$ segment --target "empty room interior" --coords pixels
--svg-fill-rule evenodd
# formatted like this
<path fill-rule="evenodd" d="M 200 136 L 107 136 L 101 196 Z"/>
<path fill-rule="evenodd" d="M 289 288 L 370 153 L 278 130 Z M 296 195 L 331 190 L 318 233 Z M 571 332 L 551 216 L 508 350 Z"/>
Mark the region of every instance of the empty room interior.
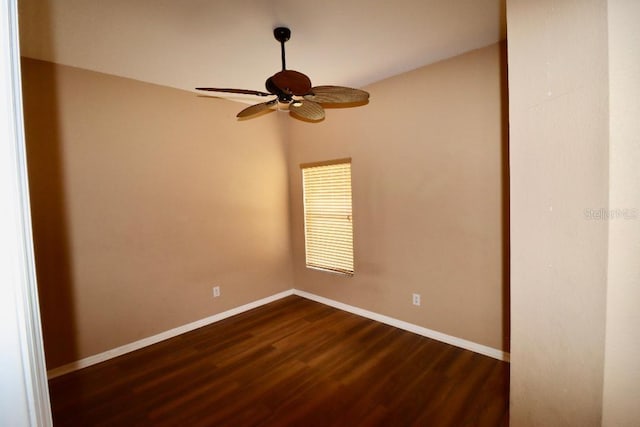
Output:
<path fill-rule="evenodd" d="M 640 418 L 637 406 L 640 352 L 635 305 L 640 274 L 631 254 L 638 249 L 640 206 L 637 194 L 638 126 L 632 118 L 638 109 L 640 38 L 630 18 L 640 12 L 637 3 L 621 1 L 445 0 L 384 2 L 204 1 L 126 1 L 18 0 L 22 94 L 31 222 L 44 353 L 54 425 L 336 425 L 633 426 Z M 347 167 L 348 210 L 338 227 L 313 216 L 316 175 L 338 164 Z M 333 226 L 347 232 L 314 245 Z M 291 28 L 286 41 L 273 39 L 276 27 Z M 308 77 L 304 90 L 290 89 Z"/>

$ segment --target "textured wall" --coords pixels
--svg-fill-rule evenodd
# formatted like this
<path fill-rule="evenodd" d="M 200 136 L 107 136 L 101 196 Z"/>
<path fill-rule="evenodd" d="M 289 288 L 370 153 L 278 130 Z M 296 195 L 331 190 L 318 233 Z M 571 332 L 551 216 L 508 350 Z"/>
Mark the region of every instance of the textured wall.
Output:
<path fill-rule="evenodd" d="M 586 214 L 608 208 L 608 129 L 607 30 L 606 1 L 510 0 L 507 6 L 508 19 L 509 95 L 511 210 L 511 424 L 515 426 L 598 426 L 601 422 L 606 298 L 608 223 Z"/>
<path fill-rule="evenodd" d="M 33 60 L 23 60 L 23 76 L 26 134 L 36 256 L 48 369 L 123 345 L 293 287 L 290 260 L 287 182 L 285 155 L 276 114 L 248 122 L 237 122 L 234 116 L 240 104 L 199 97 L 195 94 L 136 81 Z M 214 284 L 222 287 L 222 297 L 214 300 L 210 291 Z"/>
<path fill-rule="evenodd" d="M 637 260 L 640 249 L 640 192 L 637 187 L 640 182 L 640 120 L 640 32 L 636 21 L 640 14 L 640 2 L 633 0 L 608 0 L 609 63 L 610 155 L 609 209 L 613 212 L 622 212 L 623 216 L 609 221 L 609 237 L 606 341 L 603 416 L 603 425 L 607 427 L 630 427 L 638 425 L 640 418 L 640 406 L 637 401 L 640 391 L 640 313 L 637 306 L 640 301 L 640 265 Z"/>
<path fill-rule="evenodd" d="M 508 350 L 507 244 L 506 181 L 506 84 L 504 80 L 505 54 L 503 46 L 497 44 L 376 83 L 366 88 L 371 94 L 370 105 L 351 109 L 330 109 L 325 121 L 314 125 L 293 121 L 288 130 L 292 231 L 296 288 L 498 349 Z M 300 163 L 352 157 L 355 276 L 351 278 L 305 268 L 303 218 Z M 422 307 L 412 306 L 412 293 L 422 294 Z"/>

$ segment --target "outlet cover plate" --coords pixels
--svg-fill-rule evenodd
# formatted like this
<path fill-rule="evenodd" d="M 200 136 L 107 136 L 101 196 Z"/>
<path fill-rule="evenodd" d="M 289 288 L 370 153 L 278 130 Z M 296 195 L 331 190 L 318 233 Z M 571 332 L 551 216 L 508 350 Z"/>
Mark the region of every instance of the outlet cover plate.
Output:
<path fill-rule="evenodd" d="M 412 297 L 412 301 L 413 305 L 418 306 L 422 305 L 421 304 L 421 298 L 420 294 L 418 294 L 414 293 Z"/>

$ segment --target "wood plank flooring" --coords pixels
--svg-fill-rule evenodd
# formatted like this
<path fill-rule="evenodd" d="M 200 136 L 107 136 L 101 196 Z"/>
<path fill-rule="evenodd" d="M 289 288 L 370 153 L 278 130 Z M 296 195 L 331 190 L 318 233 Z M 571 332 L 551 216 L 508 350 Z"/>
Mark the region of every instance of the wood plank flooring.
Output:
<path fill-rule="evenodd" d="M 55 426 L 365 426 L 508 426 L 508 364 L 295 296 L 291 296 L 267 305 L 106 362 L 51 380 L 49 384 Z"/>

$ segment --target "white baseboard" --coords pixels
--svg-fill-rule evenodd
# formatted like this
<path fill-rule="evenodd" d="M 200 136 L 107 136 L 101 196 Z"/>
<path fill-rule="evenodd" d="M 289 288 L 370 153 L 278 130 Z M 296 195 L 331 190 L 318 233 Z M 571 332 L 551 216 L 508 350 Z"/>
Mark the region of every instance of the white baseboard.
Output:
<path fill-rule="evenodd" d="M 139 349 L 179 335 L 196 329 L 222 320 L 283 298 L 293 294 L 293 289 L 291 289 L 220 313 L 208 317 L 134 342 L 64 365 L 48 371 L 46 376 L 50 379 L 114 358 Z"/>
<path fill-rule="evenodd" d="M 88 367 L 182 334 L 275 301 L 291 295 L 296 295 L 348 312 L 383 323 L 452 345 L 503 361 L 509 362 L 509 353 L 473 342 L 452 336 L 390 317 L 296 289 L 291 289 L 208 317 L 113 349 L 49 370 L 47 374 L 48 380 L 83 368 Z"/>
<path fill-rule="evenodd" d="M 509 363 L 510 357 L 509 353 L 480 344 L 449 335 L 380 314 L 356 307 L 300 290 L 294 289 L 293 294 L 345 311 L 408 331 L 442 342 L 487 356 Z"/>

